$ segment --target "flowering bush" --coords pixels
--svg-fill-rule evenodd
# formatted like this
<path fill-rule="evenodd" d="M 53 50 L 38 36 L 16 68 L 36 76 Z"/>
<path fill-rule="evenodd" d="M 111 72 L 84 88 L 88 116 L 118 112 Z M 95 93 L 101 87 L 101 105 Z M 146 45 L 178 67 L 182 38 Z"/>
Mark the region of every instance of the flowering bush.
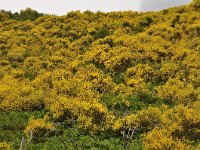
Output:
<path fill-rule="evenodd" d="M 16 13 L 5 11 L 0 11 L 0 113 L 7 114 L 11 113 L 30 114 L 35 111 L 39 112 L 41 118 L 30 118 L 24 131 L 28 140 L 31 135 L 39 137 L 53 131 L 47 138 L 47 142 L 36 140 L 29 142 L 30 149 L 44 149 L 48 142 L 53 146 L 57 142 L 64 143 L 60 139 L 67 129 L 75 125 L 76 129 L 86 137 L 91 135 L 100 136 L 104 139 L 116 138 L 119 143 L 124 141 L 124 148 L 132 144 L 140 143 L 140 149 L 144 143 L 145 149 L 198 149 L 200 133 L 199 129 L 200 87 L 200 52 L 200 33 L 199 1 L 195 0 L 189 5 L 171 8 L 157 12 L 149 12 L 141 13 L 129 11 L 123 12 L 85 12 L 75 11 L 63 16 L 57 16 L 40 14 L 30 9 Z M 18 149 L 20 140 L 25 143 L 21 138 L 25 122 L 21 123 L 20 130 L 13 124 L 11 128 L 6 121 L 0 127 L 0 141 L 11 143 L 11 148 Z M 55 149 L 69 149 L 65 143 Z M 58 131 L 57 126 L 62 126 L 64 131 Z M 103 145 L 100 149 L 113 149 Z M 108 139 L 103 142 L 107 146 Z M 87 147 L 99 147 L 94 145 Z M 124 135 L 129 136 L 127 140 Z M 3 146 L 8 147 L 4 142 Z M 24 120 L 29 120 L 25 116 Z M 42 118 L 45 113 L 46 117 Z"/>

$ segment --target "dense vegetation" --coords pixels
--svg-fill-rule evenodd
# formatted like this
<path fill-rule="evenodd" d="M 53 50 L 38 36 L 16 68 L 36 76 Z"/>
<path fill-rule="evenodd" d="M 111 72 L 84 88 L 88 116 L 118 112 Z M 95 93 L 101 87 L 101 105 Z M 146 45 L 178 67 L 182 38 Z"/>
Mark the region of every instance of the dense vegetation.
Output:
<path fill-rule="evenodd" d="M 129 11 L 123 12 L 113 12 L 107 13 L 86 11 L 82 13 L 78 11 L 70 12 L 64 16 L 43 15 L 29 8 L 18 13 L 13 13 L 6 11 L 0 11 L 0 149 L 42 149 L 46 150 L 83 149 L 145 149 L 169 150 L 182 149 L 200 149 L 200 127 L 200 5 L 199 0 L 194 0 L 190 5 L 172 8 L 162 11 L 141 13 Z"/>

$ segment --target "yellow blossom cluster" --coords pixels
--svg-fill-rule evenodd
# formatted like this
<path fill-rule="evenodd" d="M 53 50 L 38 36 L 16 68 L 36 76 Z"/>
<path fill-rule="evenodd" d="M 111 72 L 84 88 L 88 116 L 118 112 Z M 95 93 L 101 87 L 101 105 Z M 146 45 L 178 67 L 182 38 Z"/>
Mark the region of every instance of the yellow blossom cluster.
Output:
<path fill-rule="evenodd" d="M 44 136 L 47 132 L 47 131 L 49 132 L 54 130 L 55 129 L 53 124 L 52 123 L 48 121 L 48 117 L 44 117 L 43 119 L 36 119 L 33 117 L 32 116 L 29 120 L 27 125 L 24 131 L 25 135 L 28 137 L 32 135 L 35 136 L 37 136 L 37 134 L 43 135 Z M 42 132 L 44 133 L 40 133 L 41 132 Z"/>
<path fill-rule="evenodd" d="M 3 150 L 10 150 L 10 145 L 8 143 L 4 142 L 0 142 L 0 149 Z"/>

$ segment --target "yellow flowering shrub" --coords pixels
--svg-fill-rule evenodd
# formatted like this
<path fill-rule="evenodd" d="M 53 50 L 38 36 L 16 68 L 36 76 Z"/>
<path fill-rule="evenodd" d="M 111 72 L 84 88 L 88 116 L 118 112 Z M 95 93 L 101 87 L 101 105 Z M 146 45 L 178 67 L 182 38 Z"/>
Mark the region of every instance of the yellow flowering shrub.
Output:
<path fill-rule="evenodd" d="M 0 149 L 3 150 L 10 150 L 10 145 L 8 143 L 4 142 L 0 142 Z"/>
<path fill-rule="evenodd" d="M 186 28 L 186 32 L 187 34 L 190 38 L 199 37 L 200 33 L 199 35 L 200 26 L 199 28 L 200 23 L 199 19 L 196 23 L 191 25 Z"/>
<path fill-rule="evenodd" d="M 151 106 L 146 109 L 147 110 L 142 110 L 138 112 L 135 114 L 127 114 L 127 115 L 115 120 L 113 124 L 113 129 L 117 131 L 118 130 L 119 130 L 123 127 L 123 123 L 126 122 L 127 126 L 133 128 L 137 127 L 137 132 L 142 133 L 148 133 L 146 132 L 150 131 L 156 127 L 161 126 L 162 120 L 162 110 L 160 110 L 160 108 L 151 107 Z M 164 109 L 164 108 L 165 107 L 161 108 Z"/>
<path fill-rule="evenodd" d="M 163 63 L 161 69 L 160 67 L 159 73 L 161 77 L 162 80 L 165 81 L 169 79 L 169 78 L 173 78 L 177 76 L 177 74 L 180 74 L 179 70 L 178 72 L 179 68 L 179 66 L 175 63 L 171 62 L 169 63 Z"/>
<path fill-rule="evenodd" d="M 161 37 L 166 40 L 170 41 L 175 42 L 175 40 L 179 40 L 181 36 L 181 35 L 180 31 L 177 30 L 172 27 L 171 27 L 165 23 L 166 24 L 160 24 L 159 26 L 155 25 L 150 27 L 146 32 L 148 32 L 149 35 L 152 35 Z"/>
<path fill-rule="evenodd" d="M 160 126 L 161 120 L 162 110 L 158 109 L 160 108 L 155 108 L 150 106 L 150 108 L 149 106 L 146 110 L 142 110 L 140 111 L 135 115 L 137 116 L 140 127 L 141 132 L 145 132 L 149 131 L 158 126 Z"/>
<path fill-rule="evenodd" d="M 33 87 L 37 89 L 41 89 L 42 90 L 47 91 L 52 88 L 53 84 L 52 86 L 52 78 L 51 80 L 52 76 L 52 73 L 48 71 L 49 72 L 46 72 L 43 74 L 38 75 L 32 82 Z"/>
<path fill-rule="evenodd" d="M 181 105 L 175 107 L 174 108 L 168 109 L 161 114 L 160 119 L 160 125 L 154 128 L 150 131 L 145 134 L 144 136 L 144 140 L 145 148 L 148 149 L 191 149 L 191 147 L 189 141 L 197 140 L 198 142 L 198 137 L 200 133 L 199 122 L 200 124 L 199 115 L 199 108 L 189 108 L 185 106 Z"/>
<path fill-rule="evenodd" d="M 134 67 L 131 67 L 127 69 L 126 73 L 127 77 L 125 78 L 141 78 L 145 80 L 146 81 L 151 81 L 154 77 L 156 75 L 156 71 L 153 69 L 151 65 L 147 64 L 138 64 Z"/>
<path fill-rule="evenodd" d="M 110 118 L 112 118 L 112 114 L 109 113 L 106 107 L 97 101 L 98 100 L 93 99 L 89 101 L 85 101 L 75 98 L 70 98 L 60 97 L 52 101 L 47 104 L 50 114 L 52 114 L 53 118 L 57 119 L 58 120 L 62 118 L 69 122 L 70 124 L 71 120 L 73 120 L 77 121 L 78 128 L 82 128 L 90 131 L 94 131 L 95 132 L 104 130 L 108 128 L 111 122 Z"/>
<path fill-rule="evenodd" d="M 18 62 L 22 62 L 25 57 L 26 53 L 26 48 L 22 47 L 21 47 L 17 46 L 19 47 L 14 47 L 8 52 L 8 56 L 10 60 Z"/>
<path fill-rule="evenodd" d="M 41 70 L 42 72 L 43 67 L 42 69 L 42 61 L 37 57 L 30 57 L 26 59 L 25 58 L 24 65 L 24 69 L 27 74 L 30 74 L 34 76 L 37 75 Z"/>
<path fill-rule="evenodd" d="M 194 87 L 190 84 L 187 84 L 180 80 L 176 78 L 169 78 L 165 85 L 162 85 L 155 88 L 157 92 L 158 97 L 159 97 L 169 103 L 182 103 L 186 104 L 196 100 L 197 99 L 197 95 L 196 95 Z"/>
<path fill-rule="evenodd" d="M 53 124 L 50 122 L 49 121 L 47 116 L 46 116 L 42 119 L 36 119 L 33 117 L 29 118 L 28 124 L 27 125 L 24 131 L 25 135 L 28 137 L 31 135 L 29 134 L 33 134 L 33 136 L 36 136 L 38 138 L 37 136 L 43 136 L 48 132 L 54 131 L 55 128 Z"/>
<path fill-rule="evenodd" d="M 87 12 L 74 11 L 62 16 L 56 16 L 38 13 L 30 9 L 14 14 L 8 11 L 0 10 L 0 113 L 5 114 L 6 118 L 15 114 L 25 116 L 36 112 L 40 115 L 45 113 L 50 118 L 36 119 L 31 117 L 24 132 L 28 136 L 31 131 L 37 136 L 55 130 L 52 122 L 58 122 L 65 127 L 71 128 L 71 122 L 74 122 L 79 131 L 86 133 L 94 133 L 103 137 L 112 137 L 120 140 L 122 130 L 130 128 L 137 128 L 133 136 L 132 144 L 140 138 L 139 144 L 144 144 L 146 149 L 186 149 L 198 148 L 200 133 L 199 125 L 200 91 L 200 34 L 200 30 L 199 0 L 194 0 L 190 5 L 175 7 L 155 12 L 149 12 L 141 13 L 129 11 L 121 12 Z M 15 124 L 10 127 L 9 119 L 0 124 L 0 130 L 3 126 L 3 131 L 0 131 L 0 141 L 8 141 L 10 133 L 18 134 L 18 128 L 13 132 Z M 58 138 L 52 136 L 44 143 L 38 144 L 36 139 L 32 144 L 33 148 L 46 149 L 45 145 L 51 144 Z M 17 138 L 12 145 L 16 150 L 16 141 L 21 140 Z M 0 121 L 5 119 L 0 114 Z M 114 149 L 105 147 L 100 147 L 104 149 Z M 127 126 L 123 129 L 125 122 Z"/>
<path fill-rule="evenodd" d="M 184 140 L 174 139 L 173 139 L 169 131 L 165 129 L 155 129 L 151 131 L 144 137 L 144 141 L 145 149 L 150 150 L 164 150 L 162 149 L 171 150 L 176 150 L 180 149 L 185 150 L 189 150 L 192 148 L 188 145 L 190 144 L 185 144 L 188 142 Z"/>
<path fill-rule="evenodd" d="M 37 90 L 36 90 L 33 88 L 28 80 L 24 80 L 16 79 L 11 76 L 8 75 L 1 79 L 0 80 L 0 100 L 1 98 L 0 105 L 0 111 L 14 111 L 25 110 L 29 110 L 37 108 L 41 108 L 43 103 L 42 100 L 43 95 L 43 91 Z"/>
<path fill-rule="evenodd" d="M 200 128 L 199 126 L 200 120 L 198 116 L 200 115 L 198 108 L 197 109 L 193 107 L 194 108 L 189 108 L 185 106 L 181 105 L 178 105 L 173 108 L 168 110 L 163 114 L 162 121 L 163 126 L 170 132 L 171 132 L 173 136 L 190 140 L 198 140 L 198 136 L 200 135 Z"/>

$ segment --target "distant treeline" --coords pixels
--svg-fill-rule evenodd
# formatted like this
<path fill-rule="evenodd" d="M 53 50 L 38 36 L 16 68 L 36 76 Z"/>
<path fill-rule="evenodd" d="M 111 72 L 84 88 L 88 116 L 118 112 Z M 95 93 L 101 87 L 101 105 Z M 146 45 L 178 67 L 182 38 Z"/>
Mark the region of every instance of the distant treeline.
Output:
<path fill-rule="evenodd" d="M 19 12 L 12 13 L 11 11 L 1 10 L 0 13 L 3 13 L 9 16 L 10 19 L 12 19 L 20 21 L 30 20 L 33 21 L 40 17 L 44 16 L 44 13 L 39 13 L 36 11 L 30 8 L 26 8 L 28 9 L 22 10 L 18 13 Z M 1 17 L 0 15 L 0 19 L 1 21 Z"/>

